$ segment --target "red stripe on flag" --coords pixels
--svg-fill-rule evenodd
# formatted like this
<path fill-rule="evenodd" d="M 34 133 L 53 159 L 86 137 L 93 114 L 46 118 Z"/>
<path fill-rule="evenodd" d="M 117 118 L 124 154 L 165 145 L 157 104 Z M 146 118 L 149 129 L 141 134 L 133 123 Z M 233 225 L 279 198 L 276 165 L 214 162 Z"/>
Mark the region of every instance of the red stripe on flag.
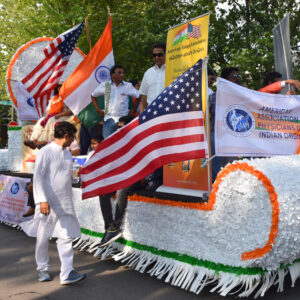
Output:
<path fill-rule="evenodd" d="M 204 142 L 204 134 L 197 134 L 199 135 L 184 136 L 180 137 L 157 140 L 148 145 L 142 149 L 131 159 L 119 167 L 112 170 L 94 178 L 88 181 L 82 182 L 82 187 L 86 187 L 91 184 L 98 181 L 117 175 L 126 171 L 132 168 L 139 162 L 148 154 L 155 150 L 160 148 L 164 148 L 170 146 L 182 145 L 187 144 L 199 142 Z M 98 168 L 104 165 L 100 160 L 95 163 Z M 123 150 L 124 154 L 128 151 L 124 151 Z"/>
<path fill-rule="evenodd" d="M 37 72 L 38 72 L 49 62 L 49 58 L 47 57 L 43 59 L 36 68 L 27 75 L 22 81 L 23 84 L 27 89 L 26 84 Z"/>
<path fill-rule="evenodd" d="M 112 191 L 115 191 L 126 187 L 146 177 L 149 173 L 153 173 L 157 168 L 161 167 L 161 161 L 163 161 L 163 164 L 167 164 L 175 162 L 182 161 L 186 160 L 187 155 L 191 159 L 202 158 L 200 157 L 205 157 L 205 150 L 204 149 L 176 154 L 171 154 L 159 157 L 153 160 L 144 168 L 133 176 L 122 181 L 107 186 L 94 189 L 93 191 L 87 192 L 83 189 L 82 199 L 86 199 L 100 195 L 106 194 Z"/>
<path fill-rule="evenodd" d="M 55 68 L 56 64 L 58 64 L 61 59 L 62 55 L 60 54 L 57 58 L 44 72 L 40 74 L 34 82 L 28 87 L 26 85 L 27 90 L 30 92 L 41 82 L 42 78 L 44 78 L 49 72 L 50 71 L 54 68 Z M 35 95 L 37 94 L 36 92 Z M 48 77 L 47 78 L 48 80 Z"/>
<path fill-rule="evenodd" d="M 60 65 L 55 68 L 55 70 L 53 70 L 53 75 L 56 71 L 57 73 L 53 76 L 52 74 L 51 77 L 46 81 L 46 85 L 47 89 L 45 89 L 45 91 L 49 89 L 53 84 L 57 82 L 57 78 L 60 78 L 62 75 L 64 71 L 66 64 L 67 66 L 68 61 L 63 61 Z M 48 87 L 47 86 L 47 85 L 52 85 Z M 43 92 L 42 90 L 41 94 Z"/>
<path fill-rule="evenodd" d="M 170 122 L 155 125 L 134 136 L 125 146 L 119 149 L 110 155 L 103 158 L 97 161 L 97 165 L 92 164 L 84 168 L 81 173 L 83 174 L 87 174 L 97 169 L 100 165 L 104 165 L 109 163 L 115 160 L 116 158 L 121 156 L 128 152 L 139 142 L 143 140 L 147 137 L 159 132 L 162 132 L 170 130 L 181 129 L 190 127 L 203 126 L 203 119 L 193 119 L 189 120 L 186 120 Z M 132 129 L 133 129 L 133 125 L 138 125 L 132 123 L 128 125 L 132 127 L 127 129 L 128 126 L 124 127 L 124 132 L 126 129 L 126 134 L 122 133 L 123 129 L 118 132 L 114 135 L 107 139 L 102 142 L 97 149 L 94 155 L 99 152 L 105 148 L 109 145 L 113 144 L 118 141 L 122 138 Z"/>

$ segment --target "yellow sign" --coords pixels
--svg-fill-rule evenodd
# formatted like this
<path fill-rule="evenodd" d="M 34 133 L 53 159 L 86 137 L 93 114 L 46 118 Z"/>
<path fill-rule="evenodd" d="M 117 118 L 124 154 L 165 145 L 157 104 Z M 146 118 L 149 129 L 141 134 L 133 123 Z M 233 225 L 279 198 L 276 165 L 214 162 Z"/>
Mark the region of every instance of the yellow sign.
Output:
<path fill-rule="evenodd" d="M 165 85 L 167 86 L 189 68 L 193 66 L 199 59 L 207 57 L 209 20 L 209 13 L 189 21 L 183 24 L 174 27 L 170 29 L 167 36 L 166 63 Z M 204 161 L 203 159 L 195 159 L 197 160 L 192 160 L 165 165 L 163 171 L 163 185 L 168 187 L 198 190 L 203 191 L 209 191 L 208 180 L 209 167 L 201 167 Z M 206 65 L 203 69 L 202 80 L 202 110 L 205 111 L 206 107 Z"/>
<path fill-rule="evenodd" d="M 183 24 L 175 26 L 168 31 L 166 53 L 166 65 L 165 86 L 167 86 L 185 71 L 197 62 L 201 58 L 207 57 L 208 40 L 209 18 L 209 12 L 208 14 L 198 17 Z"/>

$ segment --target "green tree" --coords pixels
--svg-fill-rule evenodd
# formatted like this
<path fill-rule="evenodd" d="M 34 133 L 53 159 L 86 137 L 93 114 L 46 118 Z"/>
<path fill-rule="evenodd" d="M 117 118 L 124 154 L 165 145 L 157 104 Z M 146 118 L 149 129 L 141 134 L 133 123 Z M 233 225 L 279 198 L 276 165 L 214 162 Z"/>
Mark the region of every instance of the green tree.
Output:
<path fill-rule="evenodd" d="M 291 15 L 291 44 L 295 47 L 293 54 L 295 61 L 294 73 L 299 79 L 300 75 L 299 65 L 300 61 L 299 47 L 300 43 L 300 17 L 298 0 L 264 0 L 260 1 L 246 0 L 192 0 L 188 1 L 176 0 L 147 0 L 143 1 L 131 0 L 118 1 L 114 0 L 13 0 L 2 0 L 0 6 L 0 99 L 8 99 L 5 89 L 5 81 L 6 69 L 13 55 L 20 46 L 33 39 L 40 36 L 50 36 L 54 37 L 82 21 L 86 17 L 88 17 L 92 45 L 96 43 L 107 21 L 107 6 L 109 5 L 113 20 L 113 42 L 115 61 L 124 65 L 127 75 L 127 79 L 134 78 L 141 79 L 146 69 L 152 65 L 151 52 L 151 45 L 156 42 L 165 41 L 168 28 L 172 26 L 210 11 L 209 52 L 209 65 L 218 70 L 230 65 L 237 65 L 244 77 L 244 84 L 253 89 L 261 88 L 264 72 L 274 69 L 272 29 L 288 11 Z M 86 54 L 90 47 L 84 30 L 76 45 Z"/>

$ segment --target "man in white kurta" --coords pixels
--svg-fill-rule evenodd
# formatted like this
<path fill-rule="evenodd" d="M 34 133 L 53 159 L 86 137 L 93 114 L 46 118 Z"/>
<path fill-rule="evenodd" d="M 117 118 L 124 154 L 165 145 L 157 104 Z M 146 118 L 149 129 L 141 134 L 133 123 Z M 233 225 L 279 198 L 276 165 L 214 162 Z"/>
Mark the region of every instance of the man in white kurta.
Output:
<path fill-rule="evenodd" d="M 70 152 L 67 148 L 74 140 L 76 129 L 73 125 L 67 122 L 62 122 L 55 127 L 54 141 L 42 148 L 38 153 L 36 158 L 34 175 L 33 180 L 33 190 L 36 207 L 34 219 L 28 222 L 23 222 L 21 225 L 27 235 L 37 237 L 35 255 L 37 266 L 39 273 L 39 281 L 46 281 L 50 280 L 49 269 L 48 244 L 49 238 L 53 237 L 57 238 L 57 247 L 61 263 L 61 271 L 60 276 L 61 284 L 67 284 L 75 282 L 85 278 L 85 274 L 79 275 L 73 268 L 73 255 L 72 240 L 81 236 L 79 223 L 76 215 L 72 198 L 72 156 Z M 48 274 L 48 277 L 43 275 Z"/>

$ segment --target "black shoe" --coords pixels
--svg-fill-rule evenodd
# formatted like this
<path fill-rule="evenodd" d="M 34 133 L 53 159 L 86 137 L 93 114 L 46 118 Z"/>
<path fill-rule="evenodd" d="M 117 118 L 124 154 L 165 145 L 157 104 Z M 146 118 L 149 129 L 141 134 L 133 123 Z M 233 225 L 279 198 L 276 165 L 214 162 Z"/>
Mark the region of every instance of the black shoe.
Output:
<path fill-rule="evenodd" d="M 23 213 L 23 217 L 28 217 L 34 215 L 35 211 L 35 208 L 30 207 L 28 211 L 24 214 Z"/>
<path fill-rule="evenodd" d="M 110 244 L 122 236 L 122 234 L 120 230 L 109 230 L 105 232 L 104 236 L 101 241 L 99 245 L 97 246 L 100 248 L 106 246 Z"/>

